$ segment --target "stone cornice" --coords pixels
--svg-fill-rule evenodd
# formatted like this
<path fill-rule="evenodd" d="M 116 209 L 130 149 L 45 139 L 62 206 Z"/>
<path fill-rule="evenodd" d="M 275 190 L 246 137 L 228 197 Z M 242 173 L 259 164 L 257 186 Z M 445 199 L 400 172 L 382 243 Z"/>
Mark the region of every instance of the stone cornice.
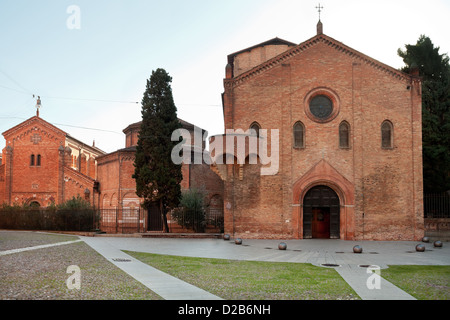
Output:
<path fill-rule="evenodd" d="M 250 79 L 273 68 L 289 61 L 293 57 L 297 56 L 303 52 L 312 48 L 321 43 L 326 45 L 340 52 L 353 58 L 358 62 L 366 64 L 388 74 L 393 77 L 401 81 L 411 81 L 411 76 L 376 60 L 358 51 L 353 49 L 338 41 L 330 37 L 323 34 L 320 34 L 300 44 L 269 60 L 234 78 L 224 80 L 224 86 L 227 88 L 231 88 L 236 87 Z"/>
<path fill-rule="evenodd" d="M 24 129 L 25 127 L 30 126 L 37 122 L 38 123 L 44 127 L 53 131 L 58 135 L 65 137 L 66 133 L 60 129 L 49 123 L 41 118 L 35 116 L 15 126 L 4 132 L 3 133 L 3 137 L 4 135 L 5 139 L 9 136 L 16 134 L 16 135 L 20 135 L 20 133 L 16 133 L 19 131 Z"/>

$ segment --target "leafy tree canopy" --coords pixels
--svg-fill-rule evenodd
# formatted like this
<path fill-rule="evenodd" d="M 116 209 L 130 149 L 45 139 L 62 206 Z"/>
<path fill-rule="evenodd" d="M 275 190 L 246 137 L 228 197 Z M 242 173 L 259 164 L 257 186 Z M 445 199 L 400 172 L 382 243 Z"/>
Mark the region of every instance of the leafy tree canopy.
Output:
<path fill-rule="evenodd" d="M 409 72 L 413 68 L 418 68 L 422 79 L 422 100 L 423 142 L 424 192 L 442 192 L 450 190 L 450 68 L 448 55 L 439 53 L 440 48 L 434 46 L 430 38 L 422 35 L 415 45 L 405 45 L 406 50 L 398 49 L 398 55 L 402 58 L 406 65 L 401 71 Z"/>

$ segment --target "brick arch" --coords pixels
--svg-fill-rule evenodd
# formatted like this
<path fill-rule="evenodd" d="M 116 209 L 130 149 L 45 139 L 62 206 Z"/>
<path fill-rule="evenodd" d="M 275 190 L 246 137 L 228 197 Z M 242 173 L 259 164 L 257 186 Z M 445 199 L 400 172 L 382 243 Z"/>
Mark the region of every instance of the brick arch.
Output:
<path fill-rule="evenodd" d="M 102 209 L 108 208 L 106 207 L 109 207 L 109 200 L 108 202 L 109 195 L 106 193 L 105 193 L 102 198 L 102 203 L 101 201 Z"/>
<path fill-rule="evenodd" d="M 227 134 L 214 136 L 210 138 L 210 146 L 214 144 L 218 140 L 222 140 L 219 144 L 214 146 L 220 148 L 213 148 L 210 155 L 213 163 L 217 164 L 218 159 L 224 160 L 224 157 L 229 157 L 234 160 L 234 164 L 244 164 L 248 156 L 253 154 L 258 155 L 259 142 L 258 138 L 255 137 L 242 130 L 241 132 Z M 227 149 L 227 139 L 233 139 L 233 150 Z M 249 142 L 251 137 L 255 138 L 256 144 L 256 149 L 250 147 L 251 144 Z M 238 149 L 238 145 L 242 147 L 239 142 L 244 142 L 243 149 Z M 257 124 L 256 122 L 251 124 Z"/>
<path fill-rule="evenodd" d="M 123 195 L 121 203 L 124 208 L 132 207 L 134 208 L 138 208 L 140 207 L 141 199 L 137 196 L 136 192 L 128 192 Z"/>
<path fill-rule="evenodd" d="M 117 193 L 113 193 L 110 198 L 110 200 L 109 207 L 114 208 L 118 207 L 118 200 Z"/>
<path fill-rule="evenodd" d="M 221 194 L 215 193 L 209 198 L 208 204 L 209 212 L 215 214 L 219 214 L 223 215 L 224 200 Z"/>
<path fill-rule="evenodd" d="M 24 204 L 28 206 L 32 206 L 34 203 L 34 207 L 38 208 L 42 206 L 42 201 L 39 200 L 34 197 L 30 197 L 25 200 Z"/>
<path fill-rule="evenodd" d="M 338 195 L 340 203 L 340 235 L 342 240 L 352 240 L 354 237 L 354 206 L 355 202 L 354 193 L 354 185 L 344 177 L 325 160 L 322 160 L 309 171 L 295 182 L 292 189 L 293 191 L 292 197 L 293 204 L 292 217 L 296 224 L 297 234 L 299 238 L 303 238 L 303 200 L 307 192 L 314 187 L 322 185 L 330 187 Z"/>

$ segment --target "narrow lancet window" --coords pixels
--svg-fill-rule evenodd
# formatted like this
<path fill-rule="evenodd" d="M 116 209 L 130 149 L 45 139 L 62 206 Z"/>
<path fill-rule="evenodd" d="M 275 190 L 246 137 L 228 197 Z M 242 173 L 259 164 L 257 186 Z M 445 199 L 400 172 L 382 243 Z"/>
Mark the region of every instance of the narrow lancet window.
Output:
<path fill-rule="evenodd" d="M 342 148 L 349 148 L 350 146 L 350 125 L 345 121 L 344 121 L 340 124 L 339 129 L 339 147 Z"/>
<path fill-rule="evenodd" d="M 300 122 L 296 122 L 293 128 L 294 140 L 294 147 L 297 148 L 304 148 L 305 146 L 304 142 L 305 140 L 305 130 L 304 125 Z"/>
<path fill-rule="evenodd" d="M 381 134 L 382 144 L 382 148 L 386 149 L 390 149 L 393 148 L 393 126 L 391 122 L 389 121 L 384 121 L 381 127 Z"/>

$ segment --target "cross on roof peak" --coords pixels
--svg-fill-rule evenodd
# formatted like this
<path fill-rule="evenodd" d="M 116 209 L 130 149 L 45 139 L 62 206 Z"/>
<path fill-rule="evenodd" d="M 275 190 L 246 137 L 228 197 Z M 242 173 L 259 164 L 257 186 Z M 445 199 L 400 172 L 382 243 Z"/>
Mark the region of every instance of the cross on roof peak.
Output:
<path fill-rule="evenodd" d="M 320 5 L 320 4 L 319 2 L 318 6 L 314 7 L 317 9 L 318 9 L 319 17 L 319 22 L 320 20 L 322 10 L 324 7 Z"/>
<path fill-rule="evenodd" d="M 322 10 L 323 8 L 324 7 L 320 5 L 320 2 L 318 6 L 316 6 L 316 9 L 318 9 L 319 15 L 319 20 L 317 24 L 317 35 L 319 35 L 323 34 L 323 25 L 320 19 Z"/>

